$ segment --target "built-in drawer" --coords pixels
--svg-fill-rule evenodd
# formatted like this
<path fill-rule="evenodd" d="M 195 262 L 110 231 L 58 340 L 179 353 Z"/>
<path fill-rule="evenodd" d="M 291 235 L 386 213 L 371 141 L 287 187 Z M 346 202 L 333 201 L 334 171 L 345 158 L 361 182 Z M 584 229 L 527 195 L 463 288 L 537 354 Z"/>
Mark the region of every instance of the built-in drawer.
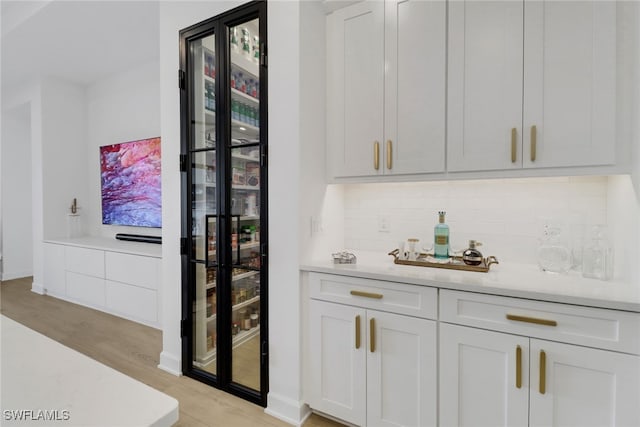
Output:
<path fill-rule="evenodd" d="M 158 289 L 159 274 L 161 267 L 159 258 L 111 252 L 106 252 L 105 256 L 106 272 L 106 279 L 109 280 L 130 284 L 154 290 Z"/>
<path fill-rule="evenodd" d="M 620 311 L 514 298 L 448 290 L 440 290 L 440 321 L 445 322 L 557 341 L 635 354 L 640 354 L 640 314 Z"/>
<path fill-rule="evenodd" d="M 70 246 L 65 246 L 65 270 L 71 272 L 79 273 L 95 277 L 104 278 L 105 274 L 104 251 Z"/>
<path fill-rule="evenodd" d="M 314 299 L 340 303 L 361 307 L 430 319 L 437 319 L 437 289 L 429 287 L 392 282 L 381 281 L 345 276 L 317 273 L 309 273 L 309 285 L 310 297 Z"/>
<path fill-rule="evenodd" d="M 93 307 L 102 309 L 105 305 L 105 280 L 100 278 L 85 275 L 72 272 L 66 272 L 66 295 L 71 299 Z"/>
<path fill-rule="evenodd" d="M 117 282 L 106 280 L 106 307 L 113 312 L 134 320 L 143 321 L 144 323 L 153 325 L 157 327 L 158 318 L 157 299 L 157 292 L 136 286 L 132 286 Z"/>

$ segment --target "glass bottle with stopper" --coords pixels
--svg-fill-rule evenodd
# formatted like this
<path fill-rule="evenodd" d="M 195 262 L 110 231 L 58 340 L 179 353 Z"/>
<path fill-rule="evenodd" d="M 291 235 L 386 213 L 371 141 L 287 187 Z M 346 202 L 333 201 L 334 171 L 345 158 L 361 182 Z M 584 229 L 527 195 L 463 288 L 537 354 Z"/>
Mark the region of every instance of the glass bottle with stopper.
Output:
<path fill-rule="evenodd" d="M 482 245 L 482 243 L 475 240 L 469 240 L 469 247 L 463 252 L 462 259 L 465 264 L 474 266 L 482 264 L 483 258 L 482 253 L 476 248 Z"/>
<path fill-rule="evenodd" d="M 446 211 L 439 211 L 439 222 L 434 228 L 434 257 L 438 259 L 445 259 L 449 258 L 449 226 L 445 223 L 445 219 Z"/>

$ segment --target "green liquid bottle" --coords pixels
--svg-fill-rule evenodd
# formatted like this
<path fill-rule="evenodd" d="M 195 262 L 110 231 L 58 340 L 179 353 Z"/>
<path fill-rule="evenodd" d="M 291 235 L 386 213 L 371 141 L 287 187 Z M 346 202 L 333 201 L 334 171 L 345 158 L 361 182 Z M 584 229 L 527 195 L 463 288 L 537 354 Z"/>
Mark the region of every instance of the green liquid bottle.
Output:
<path fill-rule="evenodd" d="M 434 228 L 434 254 L 435 258 L 441 259 L 445 259 L 449 258 L 449 226 L 445 222 L 445 216 L 446 212 L 440 210 L 439 215 L 439 222 Z"/>

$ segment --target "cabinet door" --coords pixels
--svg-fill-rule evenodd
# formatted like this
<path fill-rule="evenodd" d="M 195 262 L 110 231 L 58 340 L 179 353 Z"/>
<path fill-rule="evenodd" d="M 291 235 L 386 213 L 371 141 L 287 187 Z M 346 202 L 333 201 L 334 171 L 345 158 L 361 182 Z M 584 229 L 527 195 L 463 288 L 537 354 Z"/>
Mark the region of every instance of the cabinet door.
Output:
<path fill-rule="evenodd" d="M 310 304 L 310 364 L 311 370 L 309 403 L 312 408 L 357 425 L 365 425 L 366 419 L 366 338 L 366 314 L 364 310 L 353 307 L 312 300 Z"/>
<path fill-rule="evenodd" d="M 367 425 L 376 426 L 436 426 L 436 403 L 437 399 L 436 328 L 434 321 L 374 311 L 367 311 L 368 340 L 367 347 Z"/>
<path fill-rule="evenodd" d="M 522 88 L 523 54 L 523 1 L 454 1 L 449 3 L 449 28 L 448 128 L 447 159 L 449 171 L 467 171 L 517 168 L 521 167 Z M 516 146 L 512 149 L 513 141 Z"/>
<path fill-rule="evenodd" d="M 524 167 L 537 167 L 597 165 L 613 164 L 615 159 L 616 63 L 616 2 L 594 1 L 525 1 L 524 110 Z M 536 127 L 535 134 L 535 160 L 532 151 L 532 126 Z"/>
<path fill-rule="evenodd" d="M 406 174 L 444 171 L 445 157 L 446 16 L 446 1 L 392 0 L 385 2 L 385 53 L 387 68 L 385 87 L 385 125 L 384 174 Z"/>
<path fill-rule="evenodd" d="M 608 351 L 531 339 L 531 399 L 530 406 L 531 426 L 600 426 L 640 426 L 640 412 L 637 407 L 640 400 L 640 357 Z M 541 361 L 543 351 L 545 360 L 543 368 Z M 542 380 L 545 387 L 541 389 Z"/>
<path fill-rule="evenodd" d="M 529 390 L 528 385 L 528 339 L 518 336 L 441 323 L 440 330 L 440 425 L 445 427 L 462 426 L 527 426 Z"/>
<path fill-rule="evenodd" d="M 382 172 L 383 130 L 384 56 L 384 3 L 380 1 L 366 1 L 333 12 L 327 19 L 327 98 L 329 107 L 327 113 L 327 166 L 330 177 L 341 177 L 375 175 Z M 376 143 L 378 152 L 378 165 L 375 164 Z"/>

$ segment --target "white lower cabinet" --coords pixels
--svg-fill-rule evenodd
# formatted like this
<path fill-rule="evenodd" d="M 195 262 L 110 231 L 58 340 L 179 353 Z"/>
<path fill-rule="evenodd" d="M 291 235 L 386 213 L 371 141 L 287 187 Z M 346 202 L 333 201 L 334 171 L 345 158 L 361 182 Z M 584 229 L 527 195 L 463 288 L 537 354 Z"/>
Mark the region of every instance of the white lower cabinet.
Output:
<path fill-rule="evenodd" d="M 310 374 L 308 402 L 313 409 L 359 426 L 435 426 L 437 422 L 437 342 L 436 321 L 367 308 L 312 299 L 309 304 L 309 368 Z M 377 288 L 357 287 L 368 291 L 364 292 L 353 289 L 350 294 L 362 299 L 363 305 L 384 304 L 385 289 L 378 287 L 385 282 L 369 281 L 376 284 Z M 389 284 L 391 293 L 394 285 L 403 286 L 399 284 Z M 351 281 L 344 286 L 355 285 Z M 367 292 L 374 289 L 377 293 Z"/>
<path fill-rule="evenodd" d="M 468 326 L 440 323 L 439 351 L 440 355 L 440 407 L 440 426 L 447 426 L 640 426 L 640 358 L 633 342 L 616 342 L 612 339 L 607 346 L 628 348 L 633 354 L 533 338 L 537 336 L 547 336 L 552 339 L 570 335 L 572 340 L 579 342 L 579 337 L 584 336 L 585 343 L 592 340 L 594 318 L 598 323 L 607 316 L 608 328 L 617 337 L 638 333 L 638 316 L 623 312 L 550 303 L 544 303 L 503 297 L 451 291 L 441 291 L 441 320 L 465 322 Z M 496 328 L 509 329 L 514 333 L 497 332 L 473 327 L 473 322 L 485 328 L 492 318 Z M 498 323 L 501 316 L 505 323 Z"/>

